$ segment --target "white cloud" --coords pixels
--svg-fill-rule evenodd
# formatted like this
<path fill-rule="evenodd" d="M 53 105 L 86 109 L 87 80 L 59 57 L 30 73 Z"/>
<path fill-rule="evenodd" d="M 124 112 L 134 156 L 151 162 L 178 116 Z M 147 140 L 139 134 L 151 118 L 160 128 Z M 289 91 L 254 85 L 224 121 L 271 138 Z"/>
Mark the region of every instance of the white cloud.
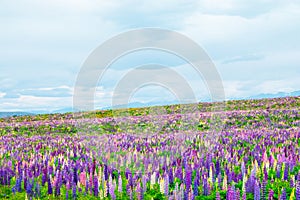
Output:
<path fill-rule="evenodd" d="M 6 94 L 7 93 L 0 92 L 0 98 L 4 97 Z"/>
<path fill-rule="evenodd" d="M 223 80 L 227 97 L 243 97 L 261 93 L 274 93 L 278 91 L 286 91 L 299 90 L 300 60 L 299 36 L 300 32 L 300 3 L 296 1 L 270 0 L 256 0 L 252 1 L 240 0 L 202 0 L 198 1 L 190 0 L 145 1 L 129 0 L 122 1 L 86 0 L 60 0 L 38 2 L 33 0 L 16 1 L 4 0 L 0 2 L 0 44 L 0 69 L 1 73 L 0 82 L 1 89 L 0 96 L 0 109 L 18 109 L 22 110 L 41 109 L 53 109 L 72 106 L 72 92 L 80 67 L 91 51 L 104 41 L 117 33 L 133 28 L 152 26 L 176 30 L 190 37 L 204 47 L 215 63 Z M 165 60 L 153 54 L 149 54 L 151 59 L 138 55 L 133 55 L 134 59 L 128 55 L 129 59 L 118 63 L 124 69 L 108 70 L 95 92 L 96 106 L 102 106 L 111 103 L 111 97 L 115 85 L 132 65 L 141 64 L 154 60 L 167 65 L 178 66 L 174 67 L 192 86 L 199 98 L 204 98 L 208 92 L 202 77 L 196 77 L 192 70 L 177 62 L 174 58 L 165 56 Z M 142 97 L 144 91 L 140 91 L 139 95 L 135 96 L 135 100 Z"/>

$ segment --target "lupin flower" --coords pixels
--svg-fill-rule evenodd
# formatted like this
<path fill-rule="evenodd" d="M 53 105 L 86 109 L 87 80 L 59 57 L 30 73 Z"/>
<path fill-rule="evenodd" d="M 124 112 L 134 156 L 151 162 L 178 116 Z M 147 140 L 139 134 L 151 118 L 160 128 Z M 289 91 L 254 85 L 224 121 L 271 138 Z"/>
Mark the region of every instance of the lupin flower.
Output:
<path fill-rule="evenodd" d="M 295 178 L 296 177 L 292 176 L 290 178 L 290 187 L 293 188 L 295 187 Z"/>
<path fill-rule="evenodd" d="M 254 189 L 254 200 L 260 200 L 260 189 L 259 184 L 256 180 L 255 182 Z"/>
<path fill-rule="evenodd" d="M 280 196 L 280 200 L 286 200 L 287 198 L 286 190 L 284 187 Z"/>
<path fill-rule="evenodd" d="M 121 174 L 119 174 L 118 179 L 118 192 L 121 193 L 122 193 L 123 189 L 122 183 L 122 179 Z"/>
<path fill-rule="evenodd" d="M 285 166 L 284 171 L 284 175 L 283 173 L 284 178 L 283 176 L 284 180 L 288 180 L 289 170 L 289 164 L 287 163 L 283 166 Z"/>
<path fill-rule="evenodd" d="M 173 183 L 174 179 L 173 181 L 173 169 L 171 166 L 168 171 L 169 181 L 171 183 Z"/>
<path fill-rule="evenodd" d="M 169 183 L 169 178 L 168 174 L 165 174 L 164 179 L 164 195 L 167 196 L 169 195 L 169 187 L 170 181 Z"/>
<path fill-rule="evenodd" d="M 72 188 L 72 198 L 75 199 L 76 199 L 77 195 L 77 186 L 73 181 Z"/>
<path fill-rule="evenodd" d="M 65 196 L 66 200 L 70 199 L 69 198 L 69 190 L 67 189 L 66 188 L 66 192 Z"/>
<path fill-rule="evenodd" d="M 48 178 L 48 194 L 51 195 L 53 193 L 52 184 L 50 180 L 52 178 Z"/>
<path fill-rule="evenodd" d="M 176 177 L 181 180 L 183 180 L 182 167 L 180 166 L 178 167 L 177 168 L 176 173 Z"/>
<path fill-rule="evenodd" d="M 35 198 L 40 198 L 41 197 L 41 193 L 40 184 L 37 182 L 35 186 L 35 196 L 34 194 Z"/>
<path fill-rule="evenodd" d="M 269 191 L 268 200 L 273 200 L 274 198 L 274 192 L 271 188 Z"/>
<path fill-rule="evenodd" d="M 164 189 L 165 185 L 164 182 L 164 178 L 162 178 L 164 177 L 160 178 L 159 183 L 160 187 L 160 191 L 163 195 L 164 193 Z"/>
<path fill-rule="evenodd" d="M 128 184 L 126 186 L 126 191 L 130 198 L 131 200 L 133 198 L 131 186 Z"/>
<path fill-rule="evenodd" d="M 85 186 L 86 184 L 86 174 L 84 170 L 83 172 L 81 172 L 79 177 L 80 183 L 81 185 Z"/>
<path fill-rule="evenodd" d="M 89 184 L 88 179 L 86 179 L 85 190 L 85 195 L 89 194 Z"/>
<path fill-rule="evenodd" d="M 156 182 L 156 174 L 154 171 L 153 174 L 151 176 L 150 185 L 152 189 L 153 187 L 153 186 Z"/>
<path fill-rule="evenodd" d="M 280 164 L 277 165 L 276 176 L 278 178 L 280 178 L 281 170 Z"/>
<path fill-rule="evenodd" d="M 144 174 L 144 176 L 142 176 L 142 185 L 143 193 L 145 193 L 147 189 L 147 178 Z"/>
<path fill-rule="evenodd" d="M 300 173 L 298 173 L 296 183 L 296 200 L 300 200 Z"/>
<path fill-rule="evenodd" d="M 32 197 L 33 196 L 33 192 L 34 180 L 30 181 L 31 180 L 28 180 L 26 190 L 26 192 L 29 197 Z"/>
<path fill-rule="evenodd" d="M 216 200 L 221 200 L 220 194 L 219 191 L 217 191 L 216 196 Z"/>
<path fill-rule="evenodd" d="M 243 193 L 242 198 L 242 200 L 246 200 L 246 193 Z"/>
<path fill-rule="evenodd" d="M 208 183 L 206 178 L 204 178 L 203 181 L 203 195 L 205 196 L 209 195 L 209 192 L 208 189 L 209 191 L 208 187 Z"/>
<path fill-rule="evenodd" d="M 237 188 L 235 192 L 235 200 L 240 200 L 240 190 Z"/>
<path fill-rule="evenodd" d="M 198 196 L 199 192 L 198 191 L 199 184 L 197 178 L 198 177 L 195 177 L 194 182 L 193 194 L 194 196 Z"/>
<path fill-rule="evenodd" d="M 136 191 L 137 195 L 137 199 L 139 200 L 143 200 L 143 195 L 144 193 L 140 183 L 138 183 L 137 186 Z"/>
<path fill-rule="evenodd" d="M 93 184 L 94 182 L 93 186 L 94 185 L 93 189 L 94 191 L 94 196 L 96 196 L 97 197 L 99 193 L 99 189 L 98 178 L 96 175 L 94 178 Z"/>
<path fill-rule="evenodd" d="M 267 181 L 264 179 L 263 178 L 262 184 L 261 188 L 262 186 L 262 196 L 261 194 L 262 200 L 265 200 L 267 196 L 266 185 L 267 185 Z"/>
<path fill-rule="evenodd" d="M 113 200 L 114 199 L 116 198 L 115 193 L 115 187 L 113 183 L 112 177 L 113 176 L 109 175 L 109 179 L 108 183 L 109 187 L 108 186 L 109 190 L 109 194 Z"/>
<path fill-rule="evenodd" d="M 187 167 L 185 175 L 185 183 L 186 189 L 188 192 L 191 186 L 192 178 L 192 169 L 191 171 L 190 167 Z"/>

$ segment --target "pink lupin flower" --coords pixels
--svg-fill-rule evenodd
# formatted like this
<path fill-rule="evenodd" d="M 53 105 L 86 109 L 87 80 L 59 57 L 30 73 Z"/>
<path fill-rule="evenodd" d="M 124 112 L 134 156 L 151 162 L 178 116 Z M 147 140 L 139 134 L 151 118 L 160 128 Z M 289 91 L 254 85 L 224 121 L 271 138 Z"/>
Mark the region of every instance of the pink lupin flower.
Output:
<path fill-rule="evenodd" d="M 81 185 L 86 186 L 86 172 L 84 171 L 82 172 L 81 172 L 79 176 L 79 180 Z"/>

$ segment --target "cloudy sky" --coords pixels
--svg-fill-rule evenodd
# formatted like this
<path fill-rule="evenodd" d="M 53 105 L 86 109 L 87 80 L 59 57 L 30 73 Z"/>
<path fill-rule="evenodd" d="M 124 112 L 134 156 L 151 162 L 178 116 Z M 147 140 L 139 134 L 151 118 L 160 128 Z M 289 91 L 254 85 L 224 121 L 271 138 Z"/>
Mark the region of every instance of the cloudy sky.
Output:
<path fill-rule="evenodd" d="M 67 107 L 72 107 L 73 92 L 76 79 L 82 65 L 91 52 L 108 39 L 120 33 L 137 28 L 154 27 L 173 30 L 183 34 L 195 41 L 203 48 L 213 61 L 222 79 L 224 87 L 226 98 L 240 98 L 265 93 L 289 92 L 300 90 L 300 1 L 286 0 L 255 0 L 251 1 L 241 0 L 182 0 L 148 1 L 126 0 L 121 1 L 87 0 L 58 0 L 44 1 L 24 0 L 20 1 L 10 0 L 0 0 L 0 111 L 26 111 L 43 110 L 50 111 Z M 208 94 L 202 79 L 195 77 L 191 67 L 175 56 L 164 52 L 144 51 L 125 56 L 114 62 L 98 85 L 95 95 L 96 99 L 96 107 L 110 106 L 114 87 L 126 72 L 138 65 L 150 63 L 158 63 L 173 67 L 190 83 L 194 90 L 198 99 L 204 98 Z M 162 101 L 174 98 L 170 92 L 165 89 L 155 86 L 149 86 L 137 91 L 132 97 L 131 101 Z"/>

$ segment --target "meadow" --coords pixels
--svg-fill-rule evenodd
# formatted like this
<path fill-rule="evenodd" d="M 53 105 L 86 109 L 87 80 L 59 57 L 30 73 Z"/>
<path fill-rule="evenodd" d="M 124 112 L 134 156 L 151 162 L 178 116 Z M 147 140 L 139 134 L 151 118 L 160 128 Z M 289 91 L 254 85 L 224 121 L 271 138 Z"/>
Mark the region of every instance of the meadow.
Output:
<path fill-rule="evenodd" d="M 230 200 L 249 199 L 281 199 L 300 200 L 300 97 L 287 97 L 271 99 L 228 101 L 223 104 L 217 103 L 201 103 L 190 105 L 173 105 L 150 108 L 137 108 L 76 113 L 12 117 L 0 119 L 0 199 L 152 199 L 156 200 L 171 199 L 179 200 L 210 199 L 226 199 Z"/>

